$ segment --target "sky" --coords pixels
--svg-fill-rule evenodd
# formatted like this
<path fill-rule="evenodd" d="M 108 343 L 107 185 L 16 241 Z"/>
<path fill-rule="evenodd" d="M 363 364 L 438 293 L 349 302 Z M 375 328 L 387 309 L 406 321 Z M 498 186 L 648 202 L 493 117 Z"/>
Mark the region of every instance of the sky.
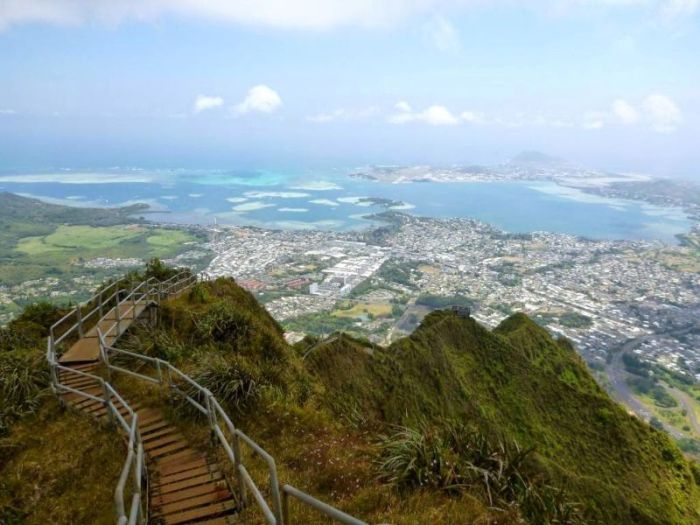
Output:
<path fill-rule="evenodd" d="M 700 179 L 700 0 L 280 0 L 0 0 L 0 170 L 128 166 L 204 168 L 352 166 L 370 164 L 426 164 L 443 165 L 502 162 L 522 150 L 537 150 L 596 168 Z"/>

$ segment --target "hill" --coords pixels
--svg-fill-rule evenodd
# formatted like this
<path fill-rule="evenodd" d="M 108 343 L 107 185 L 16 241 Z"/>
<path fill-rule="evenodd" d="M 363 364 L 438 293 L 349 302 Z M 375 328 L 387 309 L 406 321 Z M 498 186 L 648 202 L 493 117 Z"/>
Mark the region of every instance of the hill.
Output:
<path fill-rule="evenodd" d="M 429 523 L 570 524 L 591 523 L 688 525 L 700 523 L 700 469 L 687 462 L 669 437 L 628 414 L 599 388 L 569 342 L 555 339 L 526 316 L 516 313 L 491 332 L 469 318 L 445 311 L 430 313 L 414 333 L 385 348 L 338 333 L 323 341 L 310 339 L 289 347 L 278 324 L 252 296 L 229 278 L 195 285 L 188 293 L 161 305 L 159 328 L 137 327 L 119 345 L 169 360 L 214 393 L 239 426 L 274 456 L 282 479 L 370 523 Z M 10 344 L 4 353 L 41 356 L 41 348 L 26 350 L 28 339 L 18 336 L 61 313 L 39 308 L 20 318 L 0 338 Z M 192 411 L 182 409 L 170 414 L 187 435 L 208 443 L 207 429 Z M 26 417 L 8 431 L 16 449 L 6 459 L 21 470 L 22 428 L 26 427 Z M 31 360 L 7 361 L 5 391 L 19 392 L 11 383 L 23 374 L 10 373 Z M 318 515 L 295 508 L 295 521 L 308 524 L 325 523 Z M 142 388 L 126 377 L 116 380 L 119 391 Z M 31 412 L 32 403 L 18 399 L 14 405 Z M 265 466 L 250 473 L 263 479 Z M 41 420 L 33 426 L 41 434 Z"/>
<path fill-rule="evenodd" d="M 105 263 L 85 264 L 95 258 L 148 260 L 153 257 L 172 257 L 192 248 L 186 244 L 199 240 L 196 235 L 182 229 L 155 227 L 137 215 L 149 207 L 140 204 L 118 208 L 84 208 L 51 204 L 5 192 L 0 192 L 0 284 L 8 287 L 0 301 L 0 325 L 5 322 L 29 302 L 47 298 L 59 302 L 84 298 L 86 293 L 105 279 L 122 272 L 125 266 L 117 267 Z"/>

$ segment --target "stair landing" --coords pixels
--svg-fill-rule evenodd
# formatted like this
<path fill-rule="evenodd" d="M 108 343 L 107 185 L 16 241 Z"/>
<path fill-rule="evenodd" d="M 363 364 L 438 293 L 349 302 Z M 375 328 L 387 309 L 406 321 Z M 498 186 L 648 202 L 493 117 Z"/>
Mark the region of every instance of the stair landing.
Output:
<path fill-rule="evenodd" d="M 94 362 L 99 359 L 99 346 L 98 327 L 103 333 L 110 333 L 104 338 L 109 345 L 120 335 L 125 332 L 128 328 L 146 309 L 149 305 L 149 301 L 138 301 L 134 303 L 128 302 L 118 305 L 120 318 L 119 333 L 116 333 L 117 317 L 117 307 L 113 308 L 93 327 L 89 330 L 60 357 L 58 361 L 63 365 Z"/>

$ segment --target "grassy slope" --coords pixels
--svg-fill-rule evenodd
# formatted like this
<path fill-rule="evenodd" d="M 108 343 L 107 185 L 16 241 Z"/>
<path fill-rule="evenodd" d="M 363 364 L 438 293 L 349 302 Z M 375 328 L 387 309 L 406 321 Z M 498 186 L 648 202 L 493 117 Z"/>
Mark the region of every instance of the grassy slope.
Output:
<path fill-rule="evenodd" d="M 82 523 L 99 524 L 114 524 L 113 492 L 126 455 L 120 436 L 116 432 L 99 425 L 87 416 L 62 411 L 54 400 L 46 400 L 38 414 L 26 417 L 12 427 L 10 435 L 0 439 L 0 523 L 33 525 L 46 524 L 66 525 Z"/>
<path fill-rule="evenodd" d="M 376 481 L 376 437 L 391 424 L 413 425 L 426 420 L 439 424 L 445 419 L 465 421 L 488 435 L 516 439 L 521 445 L 535 447 L 538 469 L 556 486 L 566 486 L 574 500 L 584 503 L 591 519 L 608 523 L 700 524 L 700 492 L 688 464 L 666 435 L 631 417 L 599 388 L 570 344 L 552 339 L 547 332 L 523 315 L 514 315 L 492 333 L 470 320 L 443 311 L 430 314 L 416 332 L 383 350 L 342 335 L 318 347 L 303 361 L 283 343 L 278 326 L 252 296 L 229 281 L 219 280 L 163 307 L 164 333 L 189 351 L 180 354 L 177 364 L 195 374 L 213 368 L 221 359 L 244 364 L 256 379 L 259 394 L 256 412 L 238 411 L 235 418 L 279 459 L 282 477 L 367 519 L 422 523 L 439 516 L 447 524 L 445 507 L 482 519 L 488 512 L 470 496 L 447 498 L 444 493 L 432 492 L 434 506 L 424 490 L 399 495 Z M 235 333 L 217 318 L 218 336 L 204 336 L 201 327 L 212 325 L 211 313 L 223 304 L 231 309 Z M 223 392 L 234 379 L 218 378 L 211 384 Z M 348 482 L 348 471 L 356 481 Z"/>
<path fill-rule="evenodd" d="M 317 376 L 324 382 L 337 413 L 358 413 L 377 421 L 410 424 L 422 419 L 450 418 L 469 421 L 485 432 L 513 437 L 523 445 L 536 447 L 541 466 L 553 479 L 566 484 L 578 500 L 587 504 L 593 516 L 611 523 L 700 523 L 700 493 L 689 468 L 678 450 L 665 435 L 629 416 L 597 386 L 572 348 L 566 342 L 555 342 L 541 328 L 524 316 L 513 316 L 492 333 L 472 321 L 441 312 L 430 315 L 413 335 L 371 355 L 359 344 L 348 339 L 340 339 L 316 352 L 310 359 Z"/>

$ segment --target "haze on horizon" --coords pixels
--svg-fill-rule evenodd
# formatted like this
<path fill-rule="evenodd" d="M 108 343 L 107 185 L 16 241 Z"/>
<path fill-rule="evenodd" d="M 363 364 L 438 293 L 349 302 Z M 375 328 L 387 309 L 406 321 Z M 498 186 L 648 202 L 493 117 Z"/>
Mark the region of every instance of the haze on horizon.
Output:
<path fill-rule="evenodd" d="M 383 1 L 181 0 L 173 1 L 3 0 L 0 11 L 0 169 L 64 167 L 127 166 L 161 167 L 332 166 L 372 163 L 490 163 L 502 161 L 521 150 L 536 150 L 598 168 L 700 179 L 700 157 L 700 0 L 462 0 Z"/>

